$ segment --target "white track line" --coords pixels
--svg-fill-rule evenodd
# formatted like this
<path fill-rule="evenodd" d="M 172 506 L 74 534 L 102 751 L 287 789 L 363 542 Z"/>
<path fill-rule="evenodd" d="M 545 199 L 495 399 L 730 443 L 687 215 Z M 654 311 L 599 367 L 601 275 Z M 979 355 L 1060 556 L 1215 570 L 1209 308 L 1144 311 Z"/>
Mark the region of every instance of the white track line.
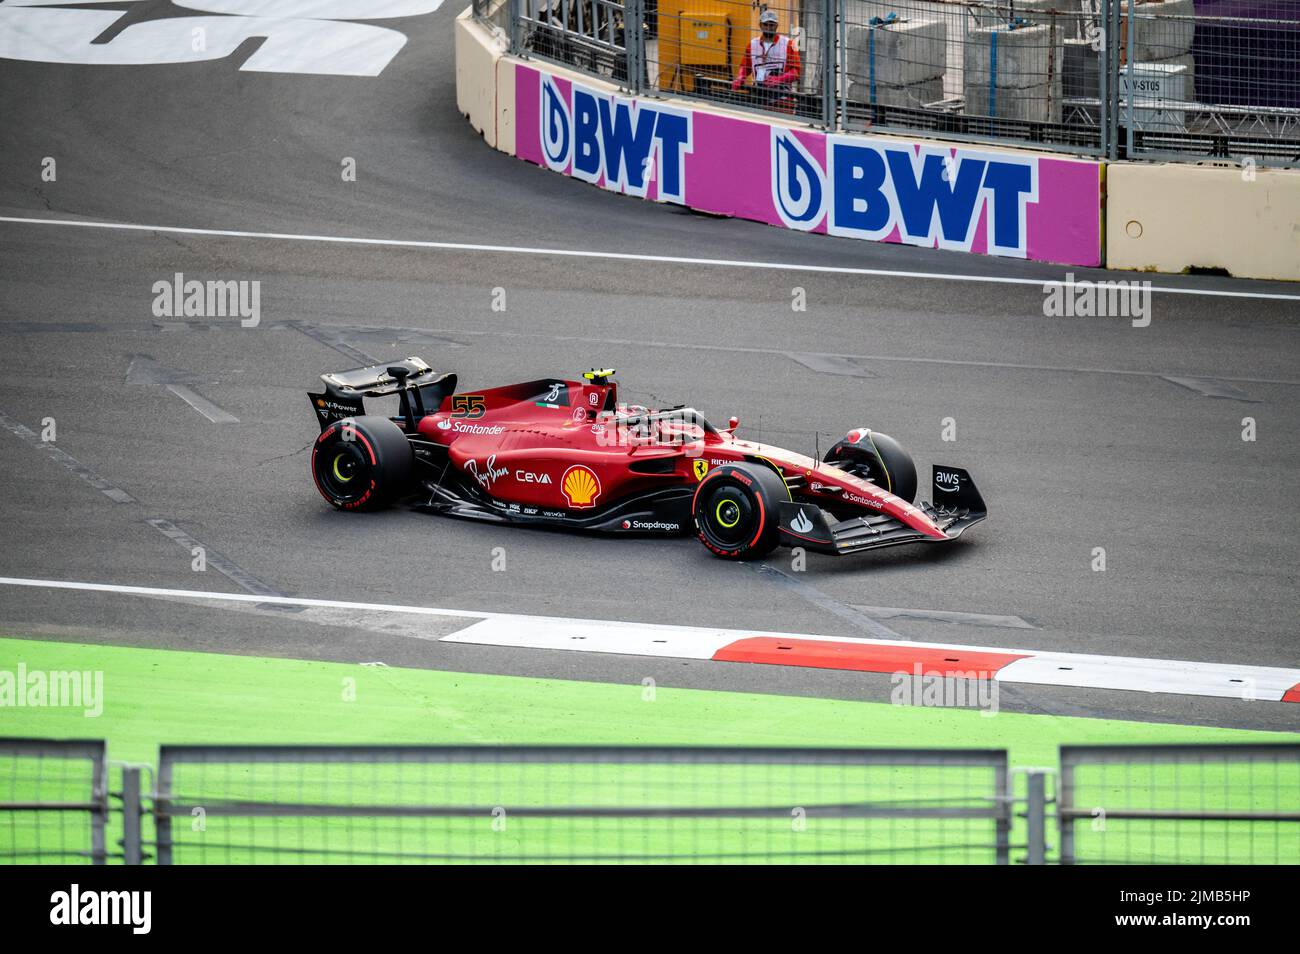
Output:
<path fill-rule="evenodd" d="M 857 649 L 864 647 L 912 647 L 932 651 L 979 652 L 1027 656 L 1003 665 L 994 677 L 1003 682 L 1206 696 L 1278 702 L 1290 690 L 1300 686 L 1300 669 L 1022 650 L 1006 647 L 972 646 L 893 639 L 841 639 L 797 634 L 605 620 L 575 619 L 416 606 L 37 579 L 0 577 L 0 585 L 109 593 L 125 595 L 332 608 L 475 619 L 480 621 L 444 637 L 439 641 L 527 649 L 564 650 L 668 658 L 707 660 L 738 641 L 765 637 Z"/>
<path fill-rule="evenodd" d="M 185 385 L 175 384 L 167 384 L 166 389 L 183 400 L 211 422 L 219 424 L 240 423 L 237 418 L 206 399 Z"/>
<path fill-rule="evenodd" d="M 768 270 L 793 271 L 913 279 L 1033 286 L 1091 287 L 1095 281 L 1073 282 L 1044 278 L 1036 279 L 836 266 L 704 258 L 650 254 L 397 239 L 387 239 L 309 234 L 213 229 L 88 221 L 0 216 L 0 222 L 31 225 L 42 225 L 231 238 L 245 238 L 305 242 L 567 257 Z M 1150 291 L 1160 293 L 1300 302 L 1300 295 L 1160 286 L 1152 286 Z M 1146 280 L 1135 276 L 1134 281 Z"/>
<path fill-rule="evenodd" d="M 59 589 L 141 596 L 189 598 L 233 602 L 242 602 L 406 613 L 450 617 L 489 618 L 498 614 L 482 612 L 346 601 L 258 595 L 254 594 L 234 593 L 66 581 L 0 577 L 0 585 Z"/>

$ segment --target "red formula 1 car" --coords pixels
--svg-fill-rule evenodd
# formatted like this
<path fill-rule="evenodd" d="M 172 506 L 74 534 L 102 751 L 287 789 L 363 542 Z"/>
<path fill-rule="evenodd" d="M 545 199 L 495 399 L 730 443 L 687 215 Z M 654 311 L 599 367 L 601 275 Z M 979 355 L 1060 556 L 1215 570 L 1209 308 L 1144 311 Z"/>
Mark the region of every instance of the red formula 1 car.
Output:
<path fill-rule="evenodd" d="M 612 370 L 588 371 L 581 381 L 545 379 L 457 394 L 455 373 L 438 373 L 417 357 L 402 362 L 322 375 L 326 391 L 310 395 L 321 429 L 311 457 L 316 486 L 327 501 L 342 510 L 373 510 L 419 494 L 419 509 L 478 520 L 617 533 L 682 534 L 692 532 L 717 556 L 732 559 L 760 558 L 782 544 L 838 554 L 903 543 L 951 541 L 987 515 L 985 505 L 968 473 L 958 467 L 934 466 L 932 503 L 914 504 L 917 471 L 909 455 L 891 437 L 862 428 L 851 431 L 819 461 L 788 450 L 736 438 L 737 417 L 720 430 L 688 406 L 656 410 L 619 403 Z M 399 413 L 393 418 L 366 415 L 363 397 L 399 396 Z"/>

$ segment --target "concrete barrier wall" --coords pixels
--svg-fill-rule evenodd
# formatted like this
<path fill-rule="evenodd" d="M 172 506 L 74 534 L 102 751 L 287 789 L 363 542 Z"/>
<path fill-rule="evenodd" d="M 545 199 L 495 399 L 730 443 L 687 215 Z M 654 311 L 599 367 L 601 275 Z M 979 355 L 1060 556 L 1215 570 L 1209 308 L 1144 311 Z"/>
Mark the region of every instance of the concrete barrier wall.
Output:
<path fill-rule="evenodd" d="M 1240 277 L 1300 280 L 1300 171 L 1258 170 L 1251 181 L 1238 169 L 1177 164 L 1103 163 L 1044 153 L 882 136 L 828 134 L 791 122 L 680 100 L 626 97 L 612 85 L 542 62 L 513 59 L 504 53 L 504 42 L 467 17 L 457 20 L 457 89 L 460 108 L 494 148 L 601 188 L 799 230 L 1076 265 L 1177 272 L 1192 268 L 1220 268 Z"/>
<path fill-rule="evenodd" d="M 1300 280 L 1300 171 L 1257 169 L 1251 174 L 1240 168 L 1120 162 L 1107 166 L 1106 250 L 1109 267 L 1177 273 L 1192 268 L 1223 269 L 1237 277 Z"/>
<path fill-rule="evenodd" d="M 504 56 L 495 63 L 497 98 L 497 149 L 510 155 L 516 155 L 515 89 L 516 61 Z"/>
<path fill-rule="evenodd" d="M 615 86 L 536 61 L 514 62 L 515 156 L 608 190 L 791 229 L 870 240 L 1087 266 L 1101 262 L 1101 164 L 1094 161 L 984 146 L 915 141 L 900 137 L 833 134 L 774 118 L 683 101 L 622 95 Z M 506 101 L 498 89 L 498 113 Z"/>
<path fill-rule="evenodd" d="M 472 20 L 466 12 L 456 23 L 458 105 L 494 148 L 600 188 L 796 230 L 1085 266 L 1101 262 L 1101 163 L 994 147 L 911 141 L 897 137 L 828 134 L 790 121 L 679 100 L 625 96 L 613 85 L 544 62 L 515 59 L 504 54 L 503 41 Z"/>
<path fill-rule="evenodd" d="M 458 110 L 467 117 L 472 127 L 483 135 L 488 144 L 497 147 L 498 139 L 497 64 L 505 49 L 505 44 L 472 18 L 472 9 L 466 9 L 457 19 L 455 30 L 455 66 Z"/>

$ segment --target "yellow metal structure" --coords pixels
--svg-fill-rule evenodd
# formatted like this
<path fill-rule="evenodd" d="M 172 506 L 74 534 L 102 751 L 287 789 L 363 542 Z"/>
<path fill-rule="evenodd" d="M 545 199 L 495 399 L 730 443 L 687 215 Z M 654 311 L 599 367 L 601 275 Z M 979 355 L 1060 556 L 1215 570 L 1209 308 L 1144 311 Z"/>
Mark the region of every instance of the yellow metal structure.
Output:
<path fill-rule="evenodd" d="M 669 91 L 694 91 L 697 76 L 729 81 L 739 72 L 746 46 L 758 31 L 758 16 L 763 7 L 748 0 L 660 0 L 658 16 L 658 88 Z M 790 34 L 798 8 L 777 9 L 780 18 L 779 29 L 784 36 Z"/>

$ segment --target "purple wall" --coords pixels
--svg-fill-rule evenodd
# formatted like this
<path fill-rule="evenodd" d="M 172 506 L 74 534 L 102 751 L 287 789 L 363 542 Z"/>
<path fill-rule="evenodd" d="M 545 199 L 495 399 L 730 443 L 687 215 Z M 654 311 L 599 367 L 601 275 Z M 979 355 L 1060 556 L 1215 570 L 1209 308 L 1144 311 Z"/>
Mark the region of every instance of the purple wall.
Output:
<path fill-rule="evenodd" d="M 1198 20 L 1193 46 L 1197 99 L 1207 103 L 1300 108 L 1300 0 L 1195 0 L 1194 7 L 1198 17 L 1240 18 L 1240 22 Z M 1287 23 L 1251 23 L 1250 20 L 1283 20 Z"/>

